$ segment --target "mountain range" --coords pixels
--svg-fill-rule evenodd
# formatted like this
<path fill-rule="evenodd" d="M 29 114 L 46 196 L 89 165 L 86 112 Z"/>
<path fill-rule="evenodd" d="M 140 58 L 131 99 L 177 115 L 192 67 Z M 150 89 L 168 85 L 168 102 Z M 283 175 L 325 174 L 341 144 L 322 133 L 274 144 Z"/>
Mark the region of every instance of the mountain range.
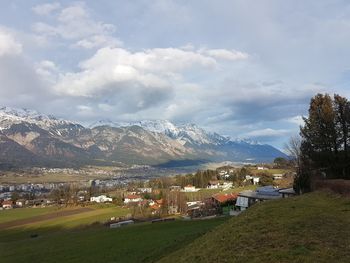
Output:
<path fill-rule="evenodd" d="M 119 123 L 107 120 L 96 122 L 87 127 L 75 122 L 59 119 L 51 115 L 41 114 L 33 110 L 2 107 L 0 111 L 0 168 L 36 166 L 65 167 L 72 167 L 90 164 L 95 165 L 134 164 L 165 165 L 175 163 L 179 164 L 183 163 L 207 161 L 238 161 L 261 162 L 270 161 L 277 157 L 285 157 L 284 153 L 267 144 L 261 144 L 247 140 L 236 140 L 214 133 L 210 133 L 194 124 L 188 124 L 176 125 L 166 120 L 149 120 L 127 123 Z"/>

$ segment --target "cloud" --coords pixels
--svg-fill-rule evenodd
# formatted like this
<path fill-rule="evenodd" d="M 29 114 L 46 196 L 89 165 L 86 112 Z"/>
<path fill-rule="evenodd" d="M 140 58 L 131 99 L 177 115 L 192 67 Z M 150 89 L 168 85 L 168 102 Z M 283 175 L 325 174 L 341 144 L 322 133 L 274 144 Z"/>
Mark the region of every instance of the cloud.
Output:
<path fill-rule="evenodd" d="M 249 57 L 247 53 L 242 52 L 234 50 L 220 49 L 210 49 L 208 50 L 203 50 L 202 52 L 205 54 L 217 59 L 230 60 L 239 60 L 246 59 Z"/>
<path fill-rule="evenodd" d="M 32 8 L 33 12 L 34 12 L 39 15 L 42 15 L 47 16 L 51 14 L 54 11 L 60 8 L 60 3 L 56 2 L 55 3 L 51 3 L 41 4 L 37 5 Z"/>
<path fill-rule="evenodd" d="M 89 49 L 107 46 L 119 46 L 123 43 L 113 35 L 116 29 L 114 25 L 97 21 L 92 18 L 89 10 L 83 2 L 76 2 L 64 8 L 61 8 L 58 13 L 53 16 L 55 23 L 49 24 L 45 22 L 36 22 L 32 27 L 33 31 L 40 36 L 50 38 L 59 38 L 63 40 L 73 40 L 76 42 L 71 46 L 76 47 Z M 45 10 L 49 8 L 45 6 Z M 60 8 L 58 5 L 56 9 Z"/>
<path fill-rule="evenodd" d="M 298 124 L 296 125 L 300 126 L 304 125 L 304 121 L 302 117 L 303 116 L 293 116 L 295 117 L 291 117 L 287 119 L 287 122 L 294 124 Z"/>
<path fill-rule="evenodd" d="M 7 30 L 4 29 L 0 27 L 0 57 L 3 56 L 8 55 L 12 56 L 14 55 L 18 55 L 22 53 L 22 46 L 19 42 L 15 40 L 14 36 Z"/>
<path fill-rule="evenodd" d="M 319 92 L 349 94 L 349 78 L 350 5 L 346 1 L 314 0 L 295 5 L 294 1 L 284 1 L 282 5 L 277 1 L 223 1 L 219 4 L 209 1 L 186 1 L 158 0 L 150 2 L 142 1 L 114 1 L 99 3 L 93 1 L 79 2 L 60 1 L 56 3 L 37 1 L 32 13 L 22 5 L 16 4 L 16 9 L 5 3 L 0 11 L 2 23 L 13 27 L 0 28 L 0 103 L 28 107 L 33 106 L 37 109 L 86 122 L 104 118 L 130 120 L 166 118 L 179 122 L 194 122 L 205 127 L 234 137 L 246 133 L 263 141 L 280 142 L 286 135 L 283 130 L 296 132 L 301 121 L 299 116 L 306 115 L 310 97 Z"/>
<path fill-rule="evenodd" d="M 171 92 L 173 81 L 177 81 L 178 77 L 182 78 L 181 73 L 188 70 L 202 68 L 214 69 L 217 63 L 213 58 L 194 52 L 173 48 L 160 49 L 162 48 L 151 49 L 139 52 L 133 52 L 120 48 L 113 48 L 107 47 L 98 50 L 91 58 L 80 63 L 80 71 L 74 73 L 70 72 L 63 74 L 59 82 L 55 86 L 55 90 L 59 93 L 74 96 L 92 96 L 106 92 L 117 92 L 123 90 L 139 90 L 139 92 L 146 92 L 156 93 Z M 145 103 L 140 103 L 141 108 Z"/>
<path fill-rule="evenodd" d="M 283 129 L 278 129 L 264 128 L 266 129 L 255 130 L 245 133 L 246 136 L 254 138 L 272 137 L 277 137 L 285 135 L 290 131 Z"/>

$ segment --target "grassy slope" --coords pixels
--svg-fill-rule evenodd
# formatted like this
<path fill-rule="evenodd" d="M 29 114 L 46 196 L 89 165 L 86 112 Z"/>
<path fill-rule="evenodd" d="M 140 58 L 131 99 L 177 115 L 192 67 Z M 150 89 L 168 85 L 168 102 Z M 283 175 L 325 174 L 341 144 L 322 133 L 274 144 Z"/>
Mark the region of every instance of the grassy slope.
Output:
<path fill-rule="evenodd" d="M 155 224 L 147 223 L 124 227 L 120 229 L 110 229 L 99 226 L 80 229 L 59 228 L 58 226 L 50 226 L 42 227 L 38 238 L 29 238 L 31 233 L 38 233 L 31 229 L 14 229 L 8 230 L 6 234 L 0 233 L 0 257 L 2 263 L 11 262 L 103 262 L 153 262 L 170 253 L 187 245 L 195 239 L 226 220 L 225 218 L 201 221 L 180 221 L 159 223 Z"/>
<path fill-rule="evenodd" d="M 265 262 L 350 262 L 350 200 L 323 193 L 312 193 L 303 196 L 258 204 L 236 218 L 234 218 L 198 239 L 188 246 L 171 254 L 164 258 L 160 262 Z"/>

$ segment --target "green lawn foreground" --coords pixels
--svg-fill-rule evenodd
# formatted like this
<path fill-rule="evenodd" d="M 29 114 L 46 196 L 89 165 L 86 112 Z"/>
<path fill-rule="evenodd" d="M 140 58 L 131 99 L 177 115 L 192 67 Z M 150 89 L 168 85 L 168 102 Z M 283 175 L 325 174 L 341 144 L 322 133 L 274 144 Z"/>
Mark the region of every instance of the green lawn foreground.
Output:
<path fill-rule="evenodd" d="M 238 216 L 221 225 L 213 231 L 199 238 L 188 246 L 163 258 L 160 262 L 199 262 L 203 263 L 220 262 L 297 262 L 350 262 L 350 199 L 341 197 L 328 193 L 315 192 L 292 198 L 283 199 L 257 204 Z"/>
<path fill-rule="evenodd" d="M 111 262 L 153 262 L 187 245 L 197 238 L 224 222 L 228 218 L 219 218 L 215 219 L 198 221 L 177 221 L 157 223 L 154 224 L 148 223 L 137 224 L 116 229 L 111 229 L 101 226 L 95 226 L 84 228 L 61 228 L 57 226 L 47 226 L 41 230 L 46 229 L 35 238 L 30 238 L 30 234 L 33 233 L 33 229 L 25 229 L 17 228 L 9 230 L 5 235 L 0 234 L 0 258 L 2 263 L 13 262 L 102 262 L 106 263 Z"/>

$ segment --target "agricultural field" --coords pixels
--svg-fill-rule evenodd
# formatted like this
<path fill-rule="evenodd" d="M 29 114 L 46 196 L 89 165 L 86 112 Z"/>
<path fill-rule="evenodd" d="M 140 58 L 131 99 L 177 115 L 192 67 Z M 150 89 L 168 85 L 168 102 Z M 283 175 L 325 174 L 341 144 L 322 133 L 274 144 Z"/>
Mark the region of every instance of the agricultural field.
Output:
<path fill-rule="evenodd" d="M 109 205 L 93 205 L 86 207 L 77 207 L 61 208 L 53 206 L 54 207 L 36 208 L 25 208 L 6 210 L 0 211 L 0 229 L 4 229 L 16 227 L 20 227 L 30 229 L 35 229 L 40 231 L 44 228 L 49 227 L 72 228 L 74 227 L 88 225 L 97 222 L 103 222 L 107 221 L 112 217 L 117 217 L 124 216 L 130 213 L 129 209 L 125 208 L 117 207 L 111 204 Z"/>
<path fill-rule="evenodd" d="M 227 217 L 208 220 L 192 221 L 176 221 L 157 223 L 142 223 L 115 229 L 111 229 L 98 224 L 87 226 L 87 224 L 117 213 L 109 208 L 106 208 L 80 214 L 28 225 L 16 227 L 0 231 L 0 257 L 2 263 L 13 262 L 114 262 L 153 262 L 187 245 L 197 238 L 226 221 Z"/>

